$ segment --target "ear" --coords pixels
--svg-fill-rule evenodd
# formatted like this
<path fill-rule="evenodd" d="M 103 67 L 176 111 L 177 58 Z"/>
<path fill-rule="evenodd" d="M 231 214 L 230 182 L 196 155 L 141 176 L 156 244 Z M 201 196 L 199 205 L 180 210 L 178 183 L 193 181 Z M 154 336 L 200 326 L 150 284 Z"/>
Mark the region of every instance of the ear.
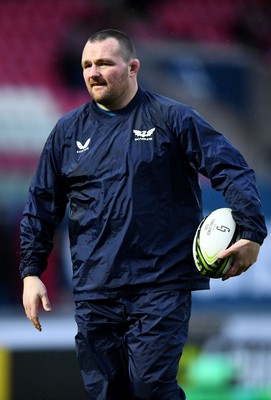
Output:
<path fill-rule="evenodd" d="M 140 63 L 138 59 L 133 59 L 130 61 L 129 68 L 129 74 L 132 78 L 132 76 L 136 76 L 140 68 Z"/>

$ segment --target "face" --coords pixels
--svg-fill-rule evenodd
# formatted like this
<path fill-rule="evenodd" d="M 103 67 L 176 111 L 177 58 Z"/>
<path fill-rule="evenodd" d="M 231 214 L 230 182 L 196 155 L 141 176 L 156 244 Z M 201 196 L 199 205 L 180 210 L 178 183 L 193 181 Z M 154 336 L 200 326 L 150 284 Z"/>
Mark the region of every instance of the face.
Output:
<path fill-rule="evenodd" d="M 83 76 L 88 90 L 93 99 L 104 109 L 109 110 L 119 109 L 126 106 L 130 101 L 136 92 L 137 86 L 136 76 L 139 68 L 139 61 L 136 59 L 131 60 L 129 63 L 125 62 L 122 56 L 118 41 L 112 37 L 108 39 L 91 43 L 87 42 L 83 50 L 82 57 Z"/>

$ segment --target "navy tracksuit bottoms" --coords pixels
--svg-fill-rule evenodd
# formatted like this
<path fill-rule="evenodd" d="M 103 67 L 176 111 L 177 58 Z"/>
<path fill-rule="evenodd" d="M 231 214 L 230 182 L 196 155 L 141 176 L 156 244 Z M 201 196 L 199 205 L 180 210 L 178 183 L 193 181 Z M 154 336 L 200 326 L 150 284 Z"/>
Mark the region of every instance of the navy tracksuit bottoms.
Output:
<path fill-rule="evenodd" d="M 173 400 L 185 399 L 185 394 L 178 385 L 176 379 L 179 362 L 188 333 L 188 327 L 191 310 L 191 292 L 187 290 L 172 290 L 155 292 L 114 299 L 105 299 L 76 302 L 76 310 L 75 317 L 78 328 L 76 339 L 77 356 L 85 387 L 90 400 Z"/>

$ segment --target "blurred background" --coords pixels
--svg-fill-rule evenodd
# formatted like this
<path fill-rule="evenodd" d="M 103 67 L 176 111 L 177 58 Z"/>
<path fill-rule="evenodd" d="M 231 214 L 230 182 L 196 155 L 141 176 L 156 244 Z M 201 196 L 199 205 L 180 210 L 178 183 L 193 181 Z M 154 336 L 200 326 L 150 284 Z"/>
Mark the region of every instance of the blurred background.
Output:
<path fill-rule="evenodd" d="M 21 302 L 22 287 L 18 273 L 19 255 L 19 224 L 27 197 L 28 187 L 44 142 L 60 116 L 77 106 L 90 100 L 83 82 L 80 62 L 82 49 L 89 36 L 99 29 L 116 28 L 127 32 L 135 42 L 141 62 L 139 81 L 142 86 L 193 106 L 214 126 L 228 137 L 241 151 L 256 173 L 269 229 L 271 224 L 271 133 L 271 4 L 269 0 L 148 0 L 0 0 L 0 271 L 0 400 L 86 399 L 74 354 L 74 335 L 76 330 L 73 319 L 73 306 L 71 290 L 71 267 L 65 220 L 57 232 L 55 246 L 44 277 L 54 309 L 50 315 L 41 313 L 43 332 L 39 334 L 25 318 Z M 271 321 L 270 236 L 263 245 L 257 264 L 242 276 L 228 281 L 212 280 L 210 292 L 195 293 L 189 340 L 183 358 L 178 377 L 186 388 L 189 400 L 218 400 L 229 399 L 248 400 L 271 399 Z M 225 205 L 222 195 L 211 190 L 208 182 L 202 178 L 205 214 L 214 209 Z"/>

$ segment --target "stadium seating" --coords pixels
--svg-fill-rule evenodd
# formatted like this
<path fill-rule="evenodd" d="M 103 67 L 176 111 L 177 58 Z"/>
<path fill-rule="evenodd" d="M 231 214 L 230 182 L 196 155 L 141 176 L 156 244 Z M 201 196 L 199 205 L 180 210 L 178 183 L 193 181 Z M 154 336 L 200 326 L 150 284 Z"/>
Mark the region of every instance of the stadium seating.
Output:
<path fill-rule="evenodd" d="M 73 21 L 82 19 L 87 17 L 91 21 L 94 16 L 106 17 L 103 3 L 89 0 L 66 1 L 62 0 L 42 0 L 38 2 L 34 0 L 14 0 L 0 2 L 0 24 L 1 28 L 0 43 L 0 50 L 5 62 L 0 63 L 0 84 L 37 84 L 49 85 L 53 87 L 60 84 L 58 72 L 56 66 L 56 60 L 61 50 L 61 39 Z M 165 1 L 161 0 L 152 3 L 147 21 L 138 19 L 138 29 L 134 28 L 136 32 L 148 32 L 148 36 L 152 30 L 154 36 L 213 42 L 227 42 L 233 40 L 232 24 L 240 6 L 245 4 L 248 0 L 220 0 L 219 3 L 212 0 L 190 0 L 189 2 L 180 0 L 171 0 Z"/>
<path fill-rule="evenodd" d="M 162 35 L 168 37 L 176 37 L 191 40 L 215 42 L 233 41 L 232 24 L 239 10 L 239 6 L 243 5 L 247 0 L 220 0 L 219 3 L 211 0 L 201 1 L 203 0 L 191 0 L 187 2 L 178 0 L 169 0 L 168 2 L 160 1 L 157 6 L 153 7 L 153 16 L 156 24 L 157 24 Z"/>
<path fill-rule="evenodd" d="M 55 65 L 55 61 L 61 48 L 61 37 L 72 21 L 82 18 L 86 13 L 90 15 L 98 8 L 93 3 L 86 0 L 78 0 L 74 2 L 66 2 L 62 0 L 44 0 L 37 2 L 34 0 L 14 0 L 0 3 L 0 24 L 1 28 L 0 43 L 0 49 L 4 62 L 0 62 L 0 84 L 24 84 L 45 85 L 54 86 L 59 82 Z"/>

